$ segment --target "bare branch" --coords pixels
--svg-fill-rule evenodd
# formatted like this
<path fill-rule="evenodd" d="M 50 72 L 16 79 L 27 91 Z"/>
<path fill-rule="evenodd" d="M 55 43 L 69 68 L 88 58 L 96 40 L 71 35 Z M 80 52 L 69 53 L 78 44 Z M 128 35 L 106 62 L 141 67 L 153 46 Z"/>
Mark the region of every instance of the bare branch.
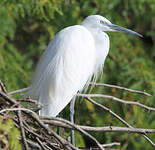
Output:
<path fill-rule="evenodd" d="M 101 94 L 82 94 L 78 93 L 77 96 L 86 97 L 87 98 L 88 97 L 92 97 L 90 98 L 94 97 L 99 98 L 104 98 L 108 99 L 122 103 L 132 105 L 136 105 L 150 111 L 155 111 L 155 108 L 147 106 L 138 102 L 134 102 L 121 99 L 113 96 Z"/>
<path fill-rule="evenodd" d="M 7 93 L 7 91 L 5 87 L 5 86 L 1 80 L 0 81 L 0 91 L 5 92 L 3 93 Z"/>
<path fill-rule="evenodd" d="M 73 124 L 76 126 L 86 131 L 101 132 L 120 132 L 135 133 L 150 133 L 154 134 L 155 133 L 155 129 L 151 129 L 137 128 L 121 127 L 113 126 L 97 127 L 85 126 L 77 125 Z M 42 120 L 45 124 L 49 124 L 50 125 L 62 127 L 71 129 L 75 129 L 75 128 L 67 124 L 65 121 L 63 122 L 59 120 L 56 119 L 58 118 L 43 118 Z"/>
<path fill-rule="evenodd" d="M 28 115 L 33 119 L 45 130 L 48 135 L 52 135 L 53 136 L 64 146 L 66 146 L 64 147 L 68 150 L 74 149 L 72 150 L 77 150 L 79 149 L 75 147 L 67 141 L 58 135 L 51 129 L 50 129 L 42 122 L 41 121 L 36 113 L 28 109 L 22 108 L 23 107 L 22 106 L 18 104 L 15 100 L 6 95 L 5 93 L 1 92 L 0 93 L 0 97 L 4 98 L 7 101 L 12 104 L 12 105 L 17 104 L 20 106 L 21 106 L 21 108 L 20 108 L 4 109 L 0 111 L 0 113 L 2 113 L 8 111 L 17 111 L 21 110 L 22 111 Z"/>
<path fill-rule="evenodd" d="M 0 108 L 0 112 L 5 119 L 6 114 L 11 118 L 12 118 L 15 123 L 16 126 L 21 129 L 21 134 L 22 136 L 20 140 L 22 139 L 26 150 L 30 148 L 34 147 L 34 149 L 47 149 L 52 150 L 50 149 L 58 150 L 62 149 L 71 150 L 78 150 L 80 149 L 76 147 L 63 138 L 61 137 L 47 125 L 58 126 L 65 128 L 73 129 L 78 131 L 82 134 L 86 136 L 95 142 L 97 146 L 90 149 L 97 150 L 99 149 L 104 150 L 102 149 L 109 150 L 113 150 L 115 149 L 104 148 L 104 147 L 116 145 L 120 145 L 120 143 L 101 144 L 91 135 L 87 132 L 116 132 L 137 133 L 143 135 L 146 140 L 149 141 L 155 148 L 155 145 L 151 139 L 145 134 L 147 133 L 151 133 L 151 134 L 155 133 L 155 129 L 150 129 L 134 128 L 119 116 L 110 109 L 103 105 L 97 102 L 92 99 L 94 97 L 106 98 L 115 101 L 126 104 L 135 105 L 139 106 L 148 110 L 153 110 L 154 112 L 155 108 L 150 107 L 145 105 L 138 102 L 134 102 L 128 101 L 114 97 L 114 96 L 105 95 L 101 94 L 77 94 L 77 96 L 85 97 L 85 98 L 93 104 L 98 106 L 110 113 L 112 115 L 123 123 L 126 127 L 107 126 L 103 127 L 98 127 L 82 126 L 70 123 L 69 121 L 59 118 L 49 117 L 51 118 L 41 118 L 33 111 L 29 109 L 24 108 L 20 103 L 21 102 L 33 103 L 41 105 L 37 101 L 29 99 L 16 100 L 11 97 L 10 95 L 12 94 L 23 92 L 27 90 L 29 88 L 26 88 L 18 90 L 9 93 L 9 95 L 7 94 L 0 90 L 0 99 L 7 103 L 3 103 L 4 107 Z M 145 95 L 150 96 L 148 93 L 140 91 L 128 89 L 126 88 L 113 85 L 109 85 L 100 83 L 97 83 L 96 86 L 105 86 L 109 87 L 116 88 Z M 16 116 L 17 113 L 8 113 L 11 111 L 18 112 L 18 119 Z M 79 148 L 85 150 L 89 148 Z"/>
<path fill-rule="evenodd" d="M 120 143 L 116 142 L 112 142 L 114 143 L 105 144 L 101 145 L 104 147 L 108 147 L 115 146 L 115 145 L 120 146 Z"/>
<path fill-rule="evenodd" d="M 19 110 L 18 113 L 19 123 L 21 132 L 21 136 L 23 141 L 23 143 L 25 150 L 29 150 L 29 147 L 26 140 L 25 131 L 23 127 L 23 123 L 21 114 L 21 110 Z"/>
<path fill-rule="evenodd" d="M 104 150 L 104 149 L 100 143 L 92 136 L 86 132 L 81 128 L 78 126 L 77 126 L 74 124 L 68 121 L 61 118 L 49 117 L 53 119 L 53 120 L 57 120 L 65 123 L 68 125 L 69 125 L 80 132 L 84 135 L 86 136 L 95 142 L 98 147 L 102 150 Z"/>
<path fill-rule="evenodd" d="M 34 150 L 41 150 L 41 148 L 38 144 L 31 141 L 27 140 L 27 142 L 30 148 Z"/>
<path fill-rule="evenodd" d="M 99 83 L 90 82 L 90 85 L 100 86 L 111 87 L 109 88 L 114 88 L 118 89 L 123 90 L 134 93 L 143 94 L 147 96 L 151 96 L 152 95 L 144 91 L 135 90 L 123 87 L 109 84 Z"/>
<path fill-rule="evenodd" d="M 3 113 L 7 111 L 24 111 L 32 113 L 36 113 L 32 111 L 32 110 L 24 108 L 9 108 L 7 109 L 2 109 L 0 112 L 1 113 Z"/>
<path fill-rule="evenodd" d="M 86 97 L 87 100 L 93 104 L 94 104 L 109 112 L 110 114 L 119 120 L 128 127 L 130 128 L 134 128 L 129 124 L 123 119 L 111 110 L 108 108 L 104 106 L 103 105 L 96 102 L 90 98 L 88 97 Z M 146 134 L 142 134 L 145 139 L 149 142 L 150 142 L 150 143 L 154 148 L 155 146 L 155 144 Z"/>
<path fill-rule="evenodd" d="M 28 90 L 30 88 L 28 87 L 21 89 L 9 92 L 8 91 L 8 95 L 11 95 L 24 92 Z"/>
<path fill-rule="evenodd" d="M 42 150 L 46 150 L 45 146 L 44 145 L 39 139 L 37 136 L 36 139 L 38 143 L 42 149 Z"/>
<path fill-rule="evenodd" d="M 22 102 L 33 103 L 40 106 L 41 107 L 43 107 L 43 104 L 36 100 L 34 100 L 29 98 L 27 99 L 18 99 L 15 101 Z"/>

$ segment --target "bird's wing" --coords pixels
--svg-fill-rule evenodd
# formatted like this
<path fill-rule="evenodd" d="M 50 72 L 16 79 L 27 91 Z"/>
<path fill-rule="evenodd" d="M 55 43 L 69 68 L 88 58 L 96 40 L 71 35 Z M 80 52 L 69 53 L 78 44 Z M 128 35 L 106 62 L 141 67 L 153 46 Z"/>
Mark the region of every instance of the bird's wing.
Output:
<path fill-rule="evenodd" d="M 40 102 L 44 105 L 41 111 L 41 115 L 46 116 L 56 116 L 71 100 L 76 93 L 83 88 L 87 81 L 93 74 L 96 56 L 95 55 L 95 45 L 94 40 L 90 32 L 84 27 L 77 25 L 66 28 L 59 32 L 51 42 L 42 56 L 38 64 L 28 95 L 34 98 L 38 98 Z"/>

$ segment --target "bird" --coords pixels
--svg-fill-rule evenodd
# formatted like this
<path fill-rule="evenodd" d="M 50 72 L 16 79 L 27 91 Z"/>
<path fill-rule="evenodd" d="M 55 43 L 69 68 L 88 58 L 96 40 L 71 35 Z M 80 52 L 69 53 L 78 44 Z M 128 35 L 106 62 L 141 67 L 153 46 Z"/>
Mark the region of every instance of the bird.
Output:
<path fill-rule="evenodd" d="M 98 15 L 90 15 L 83 20 L 80 25 L 75 25 L 67 27 L 58 32 L 55 36 L 50 42 L 48 46 L 41 57 L 37 65 L 32 81 L 26 94 L 28 96 L 31 98 L 36 99 L 44 105 L 40 111 L 40 116 L 51 117 L 56 117 L 66 106 L 75 96 L 77 93 L 88 87 L 89 82 L 92 78 L 93 75 L 96 80 L 101 73 L 103 69 L 104 63 L 109 51 L 110 43 L 109 37 L 106 31 L 117 32 L 123 32 L 131 34 L 142 37 L 142 35 L 134 31 L 119 26 L 111 23 L 109 20 L 102 16 Z"/>

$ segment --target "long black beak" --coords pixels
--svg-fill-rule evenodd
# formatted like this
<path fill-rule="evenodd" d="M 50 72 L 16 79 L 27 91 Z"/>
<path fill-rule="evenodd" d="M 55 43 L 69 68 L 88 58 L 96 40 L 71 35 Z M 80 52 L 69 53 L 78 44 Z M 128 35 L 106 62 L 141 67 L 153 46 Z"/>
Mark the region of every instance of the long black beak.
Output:
<path fill-rule="evenodd" d="M 109 26 L 111 30 L 116 31 L 123 32 L 134 35 L 141 37 L 144 37 L 142 35 L 136 32 L 129 29 L 127 29 L 123 27 L 117 26 L 119 25 L 111 24 L 107 24 L 108 28 Z"/>

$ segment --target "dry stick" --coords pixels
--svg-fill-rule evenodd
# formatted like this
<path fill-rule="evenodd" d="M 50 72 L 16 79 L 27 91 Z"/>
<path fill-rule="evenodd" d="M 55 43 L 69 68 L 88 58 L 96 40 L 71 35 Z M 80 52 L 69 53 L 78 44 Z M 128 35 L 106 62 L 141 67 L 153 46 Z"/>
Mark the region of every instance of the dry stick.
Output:
<path fill-rule="evenodd" d="M 152 95 L 144 91 L 135 90 L 124 87 L 113 85 L 110 84 L 98 83 L 91 82 L 88 84 L 98 86 L 103 86 L 107 87 L 114 88 L 118 89 L 123 90 L 134 93 L 143 94 L 147 96 L 151 96 Z M 30 88 L 28 87 L 21 89 L 9 92 L 8 94 L 11 95 L 18 93 L 24 92 L 28 90 Z"/>
<path fill-rule="evenodd" d="M 103 86 L 113 88 L 124 90 L 130 92 L 134 93 L 143 94 L 147 96 L 151 96 L 152 95 L 144 91 L 135 90 L 123 87 L 109 84 L 99 83 L 90 82 L 90 85 L 101 86 Z"/>
<path fill-rule="evenodd" d="M 56 148 L 52 145 L 51 144 L 51 141 L 47 141 L 47 139 L 46 139 L 40 135 L 35 132 L 31 130 L 26 127 L 24 127 L 25 129 L 26 130 L 31 134 L 35 136 L 35 138 L 37 138 L 45 141 L 47 144 L 51 145 L 52 148 L 54 149 Z"/>
<path fill-rule="evenodd" d="M 0 91 L 0 98 L 2 98 L 10 103 L 11 105 L 18 104 L 16 101 L 17 100 L 15 100 L 3 92 Z"/>
<path fill-rule="evenodd" d="M 110 127 L 106 127 L 106 129 L 103 127 L 90 127 L 78 126 L 84 129 L 82 130 L 93 131 L 109 131 L 107 132 L 116 131 L 120 131 L 118 132 L 122 131 L 122 132 L 126 131 L 126 132 L 141 133 L 154 147 L 154 143 L 145 135 L 143 134 L 148 133 L 155 133 L 155 129 L 149 129 L 151 130 L 147 129 L 142 129 L 134 128 L 130 126 L 130 128 L 119 127 L 115 127 L 111 126 Z M 49 122 L 44 120 L 45 123 L 49 123 Z M 66 126 L 64 127 L 70 127 L 68 126 L 64 125 Z M 62 124 L 61 126 L 63 127 Z M 53 123 L 53 120 L 52 121 Z"/>
<path fill-rule="evenodd" d="M 35 120 L 49 135 L 53 135 L 63 146 L 65 146 L 66 149 L 71 150 L 71 149 L 75 150 L 79 150 L 79 149 L 75 147 L 67 141 L 54 132 L 51 128 L 51 130 L 42 122 L 41 121 L 36 113 L 33 112 L 33 114 L 29 114 L 31 113 L 25 111 L 26 114 L 31 116 L 31 118 Z"/>
<path fill-rule="evenodd" d="M 0 91 L 0 95 L 3 99 L 4 98 L 10 102 L 12 104 L 16 103 L 13 99 L 9 99 L 11 98 L 9 97 L 3 93 L 1 92 Z M 144 136 L 154 147 L 154 143 L 145 135 Z M 118 117 L 119 117 L 119 116 L 118 115 Z M 119 120 L 120 120 L 120 119 L 119 118 Z M 123 123 L 124 123 L 124 122 L 123 121 Z M 128 123 L 128 125 L 129 125 L 129 124 Z"/>
<path fill-rule="evenodd" d="M 134 102 L 121 99 L 113 96 L 101 94 L 79 94 L 79 93 L 76 95 L 83 97 L 89 97 L 104 98 L 111 99 L 111 100 L 126 104 L 132 105 L 136 105 L 150 111 L 155 111 L 155 108 L 147 106 L 138 102 Z"/>
<path fill-rule="evenodd" d="M 40 106 L 41 107 L 43 107 L 43 104 L 36 100 L 31 99 L 27 98 L 29 99 L 18 99 L 15 101 L 22 102 L 26 102 L 33 103 Z"/>
<path fill-rule="evenodd" d="M 43 144 L 39 139 L 37 136 L 36 139 L 38 143 L 42 149 L 42 150 L 46 150 L 46 149 Z"/>
<path fill-rule="evenodd" d="M 1 113 L 3 113 L 7 111 L 25 111 L 31 113 L 35 113 L 33 111 L 25 108 L 5 108 L 7 109 L 2 109 L 0 112 Z"/>
<path fill-rule="evenodd" d="M 11 95 L 24 92 L 28 90 L 30 88 L 28 87 L 21 89 L 9 92 L 8 91 L 8 95 Z"/>
<path fill-rule="evenodd" d="M 48 128 L 40 121 L 37 114 L 32 111 L 28 109 L 22 108 L 13 108 L 11 109 L 4 109 L 0 111 L 0 113 L 2 113 L 6 111 L 14 111 L 21 110 L 29 113 L 30 111 L 32 113 L 31 118 L 33 116 L 33 120 L 34 118 L 40 125 L 42 127 L 48 131 L 49 132 Z M 77 127 L 76 129 L 78 130 L 85 135 L 94 141 L 98 146 L 101 150 L 105 150 L 104 149 L 98 141 L 92 136 L 83 130 Z M 53 131 L 51 129 L 52 134 L 57 138 L 58 138 L 60 142 L 65 142 L 65 144 L 67 144 L 64 140 L 64 139 L 59 136 Z M 68 143 L 70 146 L 72 145 L 68 142 Z M 70 123 L 69 121 L 68 124 Z M 73 125 L 72 123 L 71 125 Z"/>
<path fill-rule="evenodd" d="M 55 149 L 59 149 L 61 148 L 57 148 L 59 147 L 59 145 L 55 143 L 51 143 L 51 141 L 47 139 L 49 139 L 45 134 L 43 138 L 43 135 L 40 135 L 35 132 L 37 130 L 31 127 L 31 129 L 30 129 L 28 124 L 25 122 L 24 121 L 25 127 L 24 125 L 25 130 L 26 130 L 31 134 L 32 134 L 36 137 L 43 141 L 45 141 L 49 146 L 50 144 L 51 148 Z M 46 144 L 45 146 L 47 146 Z M 46 137 L 45 138 L 45 136 L 46 136 Z M 56 146 L 57 146 L 58 147 L 56 147 Z"/>
<path fill-rule="evenodd" d="M 21 135 L 23 143 L 25 150 L 29 150 L 29 147 L 26 141 L 25 132 L 23 125 L 22 117 L 21 114 L 21 110 L 19 110 L 18 113 L 19 122 L 21 133 Z"/>
<path fill-rule="evenodd" d="M 154 134 L 155 133 L 155 129 L 149 129 L 137 128 L 121 127 L 113 126 L 97 127 L 85 126 L 77 125 L 73 124 L 76 126 L 77 126 L 86 131 L 101 132 L 120 132 L 135 133 L 149 133 L 152 134 L 150 133 Z M 58 126 L 71 129 L 75 129 L 73 127 L 69 125 L 64 122 L 60 121 L 56 119 L 53 120 L 52 118 L 50 119 L 49 117 L 46 121 L 46 118 L 42 120 L 45 124 L 49 124 L 54 126 Z"/>
<path fill-rule="evenodd" d="M 115 146 L 115 145 L 120 146 L 120 143 L 116 142 L 112 142 L 114 143 L 105 144 L 101 145 L 104 147 L 108 147 Z"/>
<path fill-rule="evenodd" d="M 40 146 L 38 144 L 31 141 L 27 140 L 27 142 L 32 149 L 35 150 L 33 149 L 37 150 L 35 149 L 39 150 L 42 150 Z"/>
<path fill-rule="evenodd" d="M 55 138 L 59 140 L 61 144 L 67 148 L 69 150 L 71 150 L 70 147 L 75 150 L 79 150 L 71 144 L 69 142 L 62 138 L 58 135 L 52 130 L 49 130 L 48 127 L 45 126 L 39 119 L 37 114 L 34 114 L 36 113 L 28 109 L 22 108 L 13 108 L 11 109 L 4 109 L 0 111 L 0 113 L 2 113 L 8 111 L 19 111 L 19 110 L 23 111 L 27 114 L 28 114 L 36 121 L 37 121 L 40 126 L 46 130 L 48 134 L 52 134 Z M 30 114 L 31 113 L 33 114 Z"/>
<path fill-rule="evenodd" d="M 30 132 L 28 133 L 34 135 L 35 140 L 36 138 L 37 137 L 42 140 L 44 141 L 54 149 L 58 150 L 56 149 L 59 149 L 54 146 L 60 146 L 58 144 L 52 143 L 50 143 L 52 142 L 46 139 L 48 138 L 43 137 L 35 132 L 37 130 L 31 127 L 31 128 L 30 130 L 30 126 L 23 120 L 24 129 L 28 132 Z M 32 146 L 36 148 L 38 149 L 36 150 L 40 150 L 41 149 L 39 145 L 35 143 L 32 143 L 32 141 L 30 142 L 31 141 L 27 141 L 28 144 L 32 147 Z M 16 124 L 16 121 L 18 123 L 17 119 L 13 118 L 11 119 L 13 119 L 17 127 L 19 128 L 18 124 Z"/>
<path fill-rule="evenodd" d="M 5 87 L 5 86 L 1 80 L 0 81 L 0 91 L 4 91 L 2 92 L 7 93 L 7 91 Z"/>
<path fill-rule="evenodd" d="M 47 145 L 45 145 L 46 149 L 47 150 L 47 149 L 52 150 L 54 149 L 52 149 Z"/>
<path fill-rule="evenodd" d="M 38 115 L 34 112 L 30 110 L 22 108 L 18 109 L 20 108 L 16 109 L 14 107 L 14 111 L 21 110 L 25 112 L 23 113 L 25 113 L 35 120 L 41 127 L 45 129 L 45 130 L 49 135 L 49 133 L 53 135 L 61 144 L 62 142 L 63 147 L 64 145 L 66 149 L 71 150 L 71 149 L 75 150 L 79 150 L 79 149 L 75 147 L 67 141 L 58 135 L 52 130 L 49 130 L 48 127 L 45 126 L 39 119 Z M 0 91 L 0 97 L 8 101 L 9 103 L 13 105 L 13 104 L 17 104 L 22 107 L 21 105 L 17 103 L 14 99 L 9 97 L 9 96 L 4 93 Z M 9 110 L 10 109 L 6 109 L 1 111 L 0 111 L 1 113 Z M 12 108 L 11 111 L 13 110 Z"/>
<path fill-rule="evenodd" d="M 106 107 L 101 104 L 98 103 L 93 100 L 89 97 L 86 97 L 87 100 L 93 104 L 97 105 L 98 106 L 107 111 L 116 118 L 120 120 L 122 123 L 130 128 L 134 128 L 119 116 L 113 112 L 113 111 Z M 154 148 L 155 146 L 155 144 L 146 134 L 142 133 L 143 137 L 149 142 L 150 142 L 150 143 Z"/>
<path fill-rule="evenodd" d="M 95 139 L 97 138 L 95 138 L 88 133 L 78 126 L 68 121 L 61 118 L 49 117 L 52 118 L 54 120 L 58 120 L 65 123 L 69 125 L 80 132 L 84 135 L 86 136 L 95 142 L 98 147 L 102 150 L 104 150 L 104 149 L 100 143 Z"/>
<path fill-rule="evenodd" d="M 53 149 L 58 149 L 56 148 L 55 147 L 51 142 L 51 141 L 48 140 L 47 142 L 47 138 L 46 140 L 44 136 L 43 138 L 40 134 L 39 136 L 36 132 L 33 132 L 33 130 L 37 131 L 35 129 L 31 127 L 31 129 L 30 129 L 28 124 L 23 120 L 23 123 L 25 124 L 22 124 L 26 126 L 23 126 L 25 130 L 31 134 L 33 134 L 35 139 L 36 139 L 36 137 L 40 138 L 42 140 L 46 141 L 46 143 L 50 145 Z M 31 146 L 32 146 L 36 147 L 35 148 L 39 146 L 38 150 L 41 149 L 39 145 L 36 145 L 36 142 L 35 145 L 33 144 L 35 143 L 29 143 L 31 142 L 27 143 Z M 12 118 L 14 121 L 14 122 L 19 129 L 19 125 L 16 123 L 18 123 L 17 118 L 16 120 L 13 116 Z M 13 109 L 16 110 L 18 109 Z M 23 110 L 25 110 L 24 108 Z"/>
<path fill-rule="evenodd" d="M 99 150 L 99 148 L 93 148 L 95 147 L 91 148 L 80 148 L 80 150 Z M 121 150 L 119 149 L 109 148 L 105 148 L 105 150 Z"/>

